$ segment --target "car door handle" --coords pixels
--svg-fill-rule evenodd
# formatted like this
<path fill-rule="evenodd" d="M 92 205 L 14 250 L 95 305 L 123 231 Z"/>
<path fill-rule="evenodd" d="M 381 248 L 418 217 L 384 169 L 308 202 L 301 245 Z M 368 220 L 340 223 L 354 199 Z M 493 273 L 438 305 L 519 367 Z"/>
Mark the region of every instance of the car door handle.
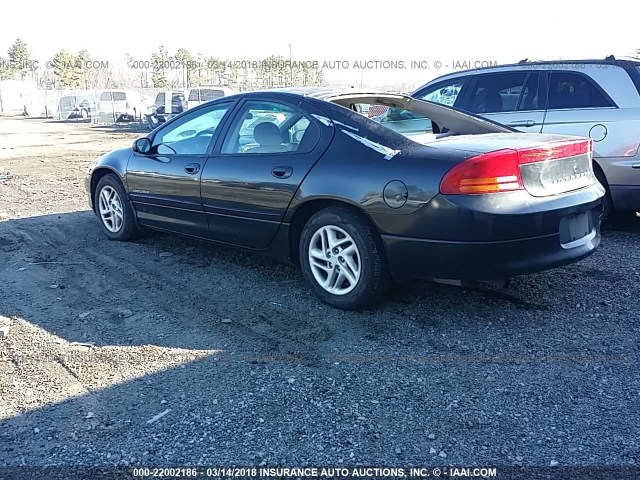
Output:
<path fill-rule="evenodd" d="M 277 166 L 272 169 L 272 175 L 278 178 L 282 178 L 283 179 L 291 177 L 291 176 L 293 172 L 293 168 L 289 166 Z"/>
<path fill-rule="evenodd" d="M 640 169 L 640 163 L 635 163 L 637 164 L 633 164 L 632 167 L 634 169 Z"/>
<path fill-rule="evenodd" d="M 510 126 L 517 127 L 531 127 L 535 125 L 536 124 L 534 120 L 517 120 L 519 121 L 514 121 L 509 123 Z"/>
<path fill-rule="evenodd" d="M 199 172 L 200 168 L 200 164 L 194 163 L 189 163 L 191 164 L 187 164 L 184 169 L 186 173 L 191 174 L 195 174 Z"/>

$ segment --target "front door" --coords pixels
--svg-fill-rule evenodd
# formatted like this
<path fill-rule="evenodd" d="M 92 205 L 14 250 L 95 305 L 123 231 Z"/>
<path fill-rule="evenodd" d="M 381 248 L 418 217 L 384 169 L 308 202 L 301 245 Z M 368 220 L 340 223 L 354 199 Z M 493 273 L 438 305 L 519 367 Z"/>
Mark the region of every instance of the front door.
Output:
<path fill-rule="evenodd" d="M 325 126 L 322 130 L 316 120 L 304 113 L 297 107 L 282 102 L 247 99 L 237 110 L 220 150 L 207 161 L 202 176 L 202 197 L 204 210 L 207 216 L 211 239 L 247 248 L 260 249 L 266 248 L 275 235 L 290 203 L 301 182 L 327 146 L 330 140 Z"/>
<path fill-rule="evenodd" d="M 217 135 L 217 128 L 232 105 L 232 101 L 197 109 L 167 124 L 155 133 L 151 140 L 152 144 L 151 151 L 145 154 L 133 153 L 129 161 L 126 178 L 131 200 L 140 222 L 151 227 L 199 236 L 207 236 L 208 230 L 207 221 L 203 210 L 200 192 L 200 178 L 212 144 Z"/>

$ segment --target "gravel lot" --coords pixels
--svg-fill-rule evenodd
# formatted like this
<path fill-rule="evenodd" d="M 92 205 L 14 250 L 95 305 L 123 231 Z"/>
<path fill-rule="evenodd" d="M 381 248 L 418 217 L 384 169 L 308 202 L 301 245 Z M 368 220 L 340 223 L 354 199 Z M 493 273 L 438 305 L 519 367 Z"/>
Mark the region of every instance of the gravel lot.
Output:
<path fill-rule="evenodd" d="M 11 328 L 0 344 L 0 466 L 79 465 L 353 465 L 565 466 L 640 466 L 640 380 L 638 362 L 640 339 L 640 219 L 629 216 L 604 234 L 603 245 L 594 255 L 578 264 L 514 280 L 507 289 L 464 289 L 431 283 L 396 288 L 386 303 L 373 311 L 341 312 L 322 305 L 306 287 L 298 270 L 266 259 L 164 234 L 152 234 L 134 243 L 108 242 L 88 207 L 83 185 L 85 169 L 95 156 L 130 142 L 137 134 L 125 129 L 0 116 L 0 175 L 10 172 L 11 178 L 0 182 L 0 325 Z"/>

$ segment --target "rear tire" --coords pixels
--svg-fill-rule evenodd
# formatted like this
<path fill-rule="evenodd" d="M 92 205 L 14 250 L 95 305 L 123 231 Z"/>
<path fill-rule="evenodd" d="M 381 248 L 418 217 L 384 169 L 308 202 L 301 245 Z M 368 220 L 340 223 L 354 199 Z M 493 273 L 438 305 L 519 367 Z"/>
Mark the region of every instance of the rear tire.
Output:
<path fill-rule="evenodd" d="M 318 212 L 309 219 L 302 232 L 299 247 L 299 257 L 303 275 L 314 292 L 323 302 L 340 309 L 351 310 L 363 308 L 372 305 L 382 298 L 389 284 L 389 274 L 382 244 L 378 234 L 372 226 L 358 214 L 348 209 L 340 207 L 329 207 Z"/>
<path fill-rule="evenodd" d="M 96 187 L 94 194 L 94 208 L 103 230 L 109 239 L 119 241 L 125 241 L 137 238 L 141 233 L 136 224 L 135 215 L 122 185 L 117 176 L 113 174 L 107 174 L 100 179 Z"/>

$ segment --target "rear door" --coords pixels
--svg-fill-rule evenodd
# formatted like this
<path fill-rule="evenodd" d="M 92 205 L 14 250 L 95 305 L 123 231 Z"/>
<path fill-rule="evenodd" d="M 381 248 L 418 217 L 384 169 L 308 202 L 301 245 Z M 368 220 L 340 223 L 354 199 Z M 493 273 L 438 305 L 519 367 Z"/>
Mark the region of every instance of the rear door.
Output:
<path fill-rule="evenodd" d="M 601 147 L 610 143 L 605 141 L 610 134 L 614 133 L 616 125 L 612 124 L 620 118 L 617 106 L 598 84 L 585 73 L 575 70 L 559 70 L 550 72 L 550 77 L 547 113 L 543 130 L 546 133 L 554 133 L 592 137 L 594 141 L 594 146 L 600 157 L 607 156 L 623 156 L 623 145 L 617 145 L 620 151 L 611 150 Z"/>
<path fill-rule="evenodd" d="M 543 129 L 545 114 L 546 86 L 546 73 L 536 70 L 520 70 L 516 71 L 497 72 L 480 74 L 475 77 L 472 84 L 468 86 L 469 92 L 461 106 L 462 109 L 527 133 L 540 133 Z"/>
<path fill-rule="evenodd" d="M 148 154 L 133 153 L 129 161 L 126 178 L 130 197 L 141 223 L 156 228 L 204 237 L 208 236 L 208 227 L 202 204 L 200 193 L 200 178 L 212 144 L 217 137 L 226 115 L 233 106 L 234 102 L 224 102 L 195 110 L 158 130 L 152 139 L 152 149 Z"/>
<path fill-rule="evenodd" d="M 291 104 L 286 101 L 247 99 L 237 108 L 220 150 L 209 158 L 203 171 L 201 188 L 203 205 L 208 221 L 210 236 L 214 240 L 247 248 L 258 249 L 266 248 L 274 237 L 289 205 L 301 182 L 326 148 L 332 137 L 333 130 L 320 125 L 311 115 L 313 108 L 303 102 Z"/>

